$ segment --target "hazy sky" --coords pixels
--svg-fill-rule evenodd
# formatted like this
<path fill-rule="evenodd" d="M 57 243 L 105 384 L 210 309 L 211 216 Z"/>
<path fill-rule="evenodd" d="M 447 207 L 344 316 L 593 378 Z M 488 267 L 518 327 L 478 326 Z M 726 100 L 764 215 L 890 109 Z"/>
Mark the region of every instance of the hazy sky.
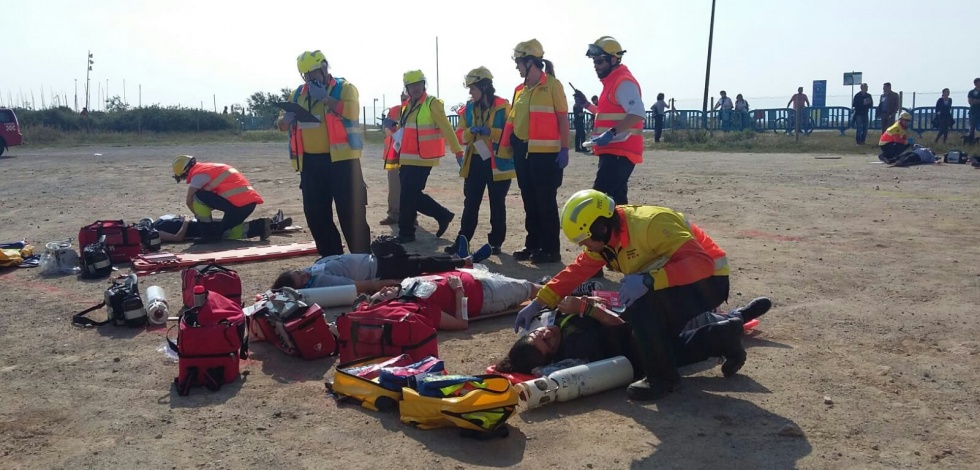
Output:
<path fill-rule="evenodd" d="M 88 49 L 94 53 L 92 102 L 108 79 L 109 96 L 122 94 L 125 79 L 127 101 L 135 105 L 142 84 L 142 103 L 212 108 L 215 94 L 218 107 L 244 102 L 253 91 L 273 91 L 301 83 L 294 60 L 301 51 L 319 49 L 327 55 L 334 75 L 345 77 L 357 85 L 370 122 L 375 97 L 379 116 L 383 99 L 389 107 L 398 98 L 403 71 L 420 67 L 428 77 L 430 93 L 436 94 L 436 35 L 439 39 L 439 92 L 449 107 L 467 98 L 462 82 L 465 72 L 482 64 L 493 72 L 498 94 L 509 99 L 520 79 L 510 58 L 515 43 L 532 38 L 540 39 L 562 82 L 571 82 L 591 96 L 602 88 L 585 53 L 588 44 L 604 34 L 616 37 L 628 52 L 624 59 L 640 83 L 648 107 L 658 92 L 677 99 L 679 109 L 701 108 L 711 0 L 499 1 L 490 2 L 428 1 L 281 2 L 197 0 L 144 1 L 0 0 L 4 45 L 0 50 L 0 102 L 7 105 L 34 91 L 36 106 L 41 107 L 41 90 L 50 107 L 51 95 L 66 94 L 72 107 L 77 79 L 80 107 L 84 102 L 85 60 Z M 710 95 L 743 93 L 753 108 L 783 106 L 799 85 L 810 94 L 812 79 L 828 80 L 828 104 L 848 104 L 851 89 L 842 85 L 842 72 L 861 71 L 876 96 L 884 81 L 892 81 L 895 90 L 919 93 L 917 105 L 932 104 L 943 87 L 953 90 L 954 104 L 965 105 L 965 93 L 980 73 L 975 33 L 980 2 L 964 0 L 880 1 L 718 0 L 716 16 Z"/>

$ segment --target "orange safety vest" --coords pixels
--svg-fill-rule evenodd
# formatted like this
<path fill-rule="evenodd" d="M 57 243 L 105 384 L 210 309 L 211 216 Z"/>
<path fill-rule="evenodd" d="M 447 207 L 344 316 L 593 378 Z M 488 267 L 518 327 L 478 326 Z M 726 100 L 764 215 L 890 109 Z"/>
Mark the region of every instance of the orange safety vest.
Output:
<path fill-rule="evenodd" d="M 355 159 L 360 157 L 363 147 L 363 140 L 358 122 L 348 120 L 326 109 L 323 119 L 330 142 L 329 153 L 333 162 Z M 305 152 L 302 135 L 301 123 L 296 122 L 290 127 L 290 158 L 294 171 L 302 171 L 303 164 L 302 160 Z M 342 89 L 347 83 L 343 78 L 333 77 L 328 85 L 328 95 L 337 100 L 342 100 Z M 304 84 L 295 91 L 292 96 L 292 102 L 299 104 L 299 99 L 303 92 L 308 93 L 308 85 Z M 308 129 L 312 133 L 320 129 Z"/>
<path fill-rule="evenodd" d="M 394 130 L 385 130 L 386 134 L 384 144 L 384 168 L 387 170 L 400 168 L 399 159 L 399 152 L 394 149 L 393 132 L 397 130 L 397 124 Z M 398 122 L 400 118 L 403 104 L 391 107 L 386 116 L 387 118 Z"/>
<path fill-rule="evenodd" d="M 620 104 L 615 102 L 615 93 L 620 83 L 627 81 L 634 83 L 639 90 L 639 84 L 625 65 L 619 65 L 611 73 L 601 80 L 603 84 L 603 89 L 600 95 L 594 120 L 593 137 L 597 137 L 615 126 L 626 117 L 625 108 Z M 595 145 L 592 152 L 596 155 L 610 154 L 625 157 L 635 164 L 642 163 L 643 143 L 642 133 L 643 121 L 636 122 L 629 130 L 616 135 L 608 145 Z"/>
<path fill-rule="evenodd" d="M 412 102 L 406 102 L 402 107 L 400 123 L 403 130 L 399 161 L 422 160 L 440 158 L 444 156 L 446 143 L 440 129 L 432 118 L 430 104 L 436 98 L 423 94 L 414 108 L 408 109 Z M 414 114 L 414 120 L 409 120 Z"/>
<path fill-rule="evenodd" d="M 540 94 L 535 93 L 547 85 L 548 80 L 557 80 L 546 73 L 542 73 L 538 85 L 531 89 L 529 112 L 528 147 L 528 153 L 557 153 L 563 145 L 561 141 L 558 123 L 558 118 L 555 107 L 548 93 Z M 509 120 L 506 125 L 503 135 L 506 141 L 505 145 L 509 145 L 509 138 L 514 129 L 513 122 Z M 520 84 L 515 89 L 512 101 L 515 106 L 520 95 L 525 92 L 525 84 Z"/>
<path fill-rule="evenodd" d="M 879 146 L 889 143 L 907 144 L 907 138 L 908 130 L 901 126 L 901 120 L 891 125 L 881 136 L 879 142 Z"/>
<path fill-rule="evenodd" d="M 237 170 L 229 165 L 218 163 L 198 163 L 194 165 L 188 170 L 186 179 L 189 184 L 196 174 L 205 174 L 211 179 L 199 191 L 207 191 L 222 197 L 230 202 L 234 207 L 242 207 L 252 203 L 260 204 L 264 202 L 260 195 L 253 189 L 247 179 Z"/>

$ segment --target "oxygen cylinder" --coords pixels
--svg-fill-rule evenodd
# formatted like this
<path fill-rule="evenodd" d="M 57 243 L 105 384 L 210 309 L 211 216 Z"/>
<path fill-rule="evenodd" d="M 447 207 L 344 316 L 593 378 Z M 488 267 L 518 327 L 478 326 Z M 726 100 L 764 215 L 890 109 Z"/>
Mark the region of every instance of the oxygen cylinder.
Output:
<path fill-rule="evenodd" d="M 147 304 L 146 310 L 149 322 L 153 324 L 163 324 L 167 322 L 169 316 L 168 311 L 168 302 L 164 290 L 159 286 L 154 285 L 147 288 L 145 296 Z"/>
<path fill-rule="evenodd" d="M 627 358 L 623 356 L 617 356 L 612 358 L 572 367 L 554 372 L 547 376 L 517 384 L 520 399 L 524 402 L 526 409 L 531 409 L 550 403 L 567 401 L 583 396 L 587 396 L 630 384 L 633 378 L 633 367 Z"/>
<path fill-rule="evenodd" d="M 352 305 L 357 295 L 357 291 L 355 285 L 346 285 L 342 286 L 336 286 L 299 289 L 297 290 L 302 296 L 303 301 L 308 305 L 316 304 L 323 308 L 346 306 Z"/>

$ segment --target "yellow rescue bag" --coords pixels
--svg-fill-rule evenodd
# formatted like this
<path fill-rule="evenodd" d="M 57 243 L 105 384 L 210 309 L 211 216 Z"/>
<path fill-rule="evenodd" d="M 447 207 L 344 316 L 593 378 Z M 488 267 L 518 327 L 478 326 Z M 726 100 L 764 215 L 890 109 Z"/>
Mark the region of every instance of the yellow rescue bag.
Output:
<path fill-rule="evenodd" d="M 416 390 L 406 387 L 402 390 L 402 401 L 399 406 L 401 421 L 421 429 L 429 429 L 443 427 L 456 427 L 478 431 L 489 432 L 498 429 L 515 412 L 518 401 L 518 394 L 505 377 L 497 375 L 480 375 L 473 377 L 479 380 L 470 387 L 456 391 L 461 395 L 440 398 L 421 396 Z"/>

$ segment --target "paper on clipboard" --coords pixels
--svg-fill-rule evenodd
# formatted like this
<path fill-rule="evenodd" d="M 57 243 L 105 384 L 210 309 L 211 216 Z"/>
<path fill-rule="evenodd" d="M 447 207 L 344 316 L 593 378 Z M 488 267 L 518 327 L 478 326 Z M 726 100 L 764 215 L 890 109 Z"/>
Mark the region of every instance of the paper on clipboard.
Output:
<path fill-rule="evenodd" d="M 492 156 L 492 152 L 484 140 L 478 139 L 473 145 L 476 150 L 484 161 L 489 160 Z"/>
<path fill-rule="evenodd" d="M 403 132 L 403 128 L 399 128 L 396 132 L 392 134 L 392 145 L 395 151 L 399 152 L 402 145 Z"/>

